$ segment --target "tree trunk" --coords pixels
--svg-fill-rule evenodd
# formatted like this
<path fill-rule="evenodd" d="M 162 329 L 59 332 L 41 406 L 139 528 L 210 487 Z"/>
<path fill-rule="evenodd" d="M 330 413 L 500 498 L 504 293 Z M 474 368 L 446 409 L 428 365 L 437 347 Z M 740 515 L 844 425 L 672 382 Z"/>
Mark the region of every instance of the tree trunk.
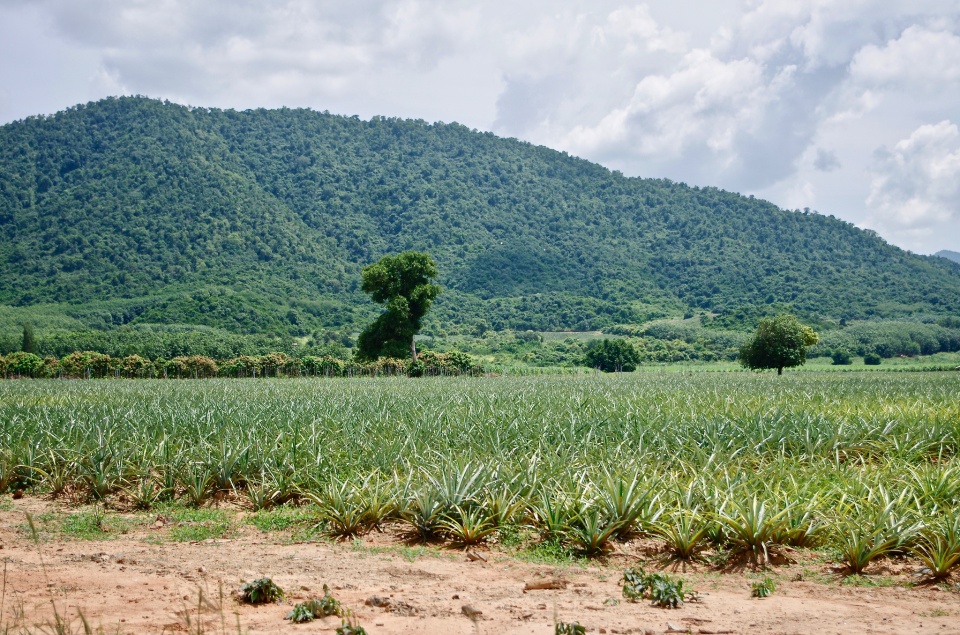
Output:
<path fill-rule="evenodd" d="M 417 362 L 417 353 L 415 345 L 415 337 L 411 335 L 411 348 L 412 360 L 414 364 Z"/>
<path fill-rule="evenodd" d="M 781 366 L 782 367 L 778 367 L 778 376 L 782 376 L 783 367 Z"/>

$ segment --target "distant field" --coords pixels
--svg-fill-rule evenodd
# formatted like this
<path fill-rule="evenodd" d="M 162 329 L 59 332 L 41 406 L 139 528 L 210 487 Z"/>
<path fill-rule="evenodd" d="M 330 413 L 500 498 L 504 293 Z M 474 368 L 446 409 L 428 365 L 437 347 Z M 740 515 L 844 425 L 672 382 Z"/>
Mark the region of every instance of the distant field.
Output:
<path fill-rule="evenodd" d="M 187 504 L 201 505 L 216 490 L 230 490 L 257 508 L 311 493 L 318 504 L 370 510 L 413 523 L 473 516 L 491 525 L 523 524 L 546 538 L 583 546 L 583 532 L 608 528 L 663 532 L 665 527 L 703 528 L 702 539 L 731 548 L 745 541 L 733 528 L 740 522 L 769 523 L 765 546 L 823 544 L 842 550 L 852 533 L 874 532 L 863 540 L 892 540 L 890 548 L 907 549 L 923 527 L 950 522 L 960 498 L 960 399 L 960 373 L 804 372 L 781 377 L 743 373 L 659 373 L 501 378 L 66 381 L 32 380 L 0 382 L 0 426 L 3 484 L 109 498 L 125 489 L 128 500 L 170 494 Z M 429 530 L 445 535 L 439 524 Z"/>
<path fill-rule="evenodd" d="M 946 352 L 930 355 L 920 355 L 912 357 L 896 357 L 885 359 L 877 366 L 865 366 L 862 357 L 852 356 L 850 365 L 834 365 L 830 357 L 818 357 L 808 359 L 805 365 L 786 370 L 788 374 L 835 372 L 870 373 L 888 371 L 943 371 L 952 370 L 960 365 L 960 352 Z M 737 361 L 726 361 L 704 362 L 693 361 L 689 362 L 667 363 L 660 364 L 647 362 L 640 365 L 637 372 L 683 371 L 694 372 L 737 372 L 754 373 L 745 369 Z"/>

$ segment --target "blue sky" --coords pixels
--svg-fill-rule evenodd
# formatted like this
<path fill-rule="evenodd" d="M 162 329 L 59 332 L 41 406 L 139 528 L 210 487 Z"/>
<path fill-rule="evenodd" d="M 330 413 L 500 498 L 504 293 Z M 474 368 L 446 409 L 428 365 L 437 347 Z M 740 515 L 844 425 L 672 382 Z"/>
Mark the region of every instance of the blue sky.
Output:
<path fill-rule="evenodd" d="M 921 254 L 960 247 L 960 5 L 954 0 L 677 0 L 640 3 L 566 0 L 401 1 L 89 0 L 0 0 L 0 124 L 111 95 L 141 94 L 192 105 L 229 108 L 304 107 L 367 118 L 376 115 L 450 121 L 570 152 L 633 176 L 659 177 L 753 194 L 790 209 L 810 208 L 874 230 L 890 242 Z"/>

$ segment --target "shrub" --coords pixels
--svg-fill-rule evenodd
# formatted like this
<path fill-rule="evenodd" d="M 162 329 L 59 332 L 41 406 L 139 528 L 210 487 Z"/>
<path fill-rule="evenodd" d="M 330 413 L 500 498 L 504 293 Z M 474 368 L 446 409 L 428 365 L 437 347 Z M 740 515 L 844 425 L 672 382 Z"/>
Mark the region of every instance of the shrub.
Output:
<path fill-rule="evenodd" d="M 343 615 L 344 611 L 340 602 L 330 595 L 328 586 L 323 584 L 324 595 L 321 599 L 314 598 L 306 602 L 297 604 L 285 617 L 295 623 L 302 623 L 311 621 L 316 618 L 320 618 L 333 615 L 338 616 Z"/>
<path fill-rule="evenodd" d="M 880 365 L 882 359 L 880 355 L 875 352 L 868 352 L 864 354 L 863 359 L 865 365 Z"/>
<path fill-rule="evenodd" d="M 5 373 L 10 375 L 32 377 L 41 374 L 44 364 L 44 360 L 35 354 L 28 352 L 15 352 L 8 355 L 5 360 Z"/>
<path fill-rule="evenodd" d="M 848 365 L 852 364 L 851 355 L 847 350 L 843 349 L 837 349 L 832 352 L 831 357 L 833 361 L 833 365 Z"/>
<path fill-rule="evenodd" d="M 623 596 L 629 601 L 634 601 L 645 598 L 650 599 L 652 605 L 664 608 L 678 608 L 683 605 L 687 595 L 695 596 L 695 592 L 685 593 L 683 589 L 683 581 L 661 573 L 646 574 L 642 567 L 633 567 L 625 570 L 621 579 Z"/>
<path fill-rule="evenodd" d="M 268 577 L 264 577 L 245 584 L 240 589 L 239 596 L 242 601 L 251 604 L 262 604 L 282 601 L 284 597 L 284 592 Z"/>

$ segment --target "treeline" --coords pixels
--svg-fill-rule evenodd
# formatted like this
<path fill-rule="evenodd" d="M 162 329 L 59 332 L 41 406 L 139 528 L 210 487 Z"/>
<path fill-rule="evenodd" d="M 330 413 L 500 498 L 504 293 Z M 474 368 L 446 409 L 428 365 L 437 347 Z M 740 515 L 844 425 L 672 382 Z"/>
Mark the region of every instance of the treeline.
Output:
<path fill-rule="evenodd" d="M 829 357 L 838 349 L 860 356 L 872 353 L 882 358 L 891 358 L 899 355 L 910 356 L 960 351 L 960 318 L 945 317 L 929 323 L 901 321 L 858 322 L 831 330 L 818 331 L 821 341 L 808 352 L 808 357 Z M 606 334 L 631 337 L 643 360 L 670 362 L 697 360 L 706 361 L 737 359 L 738 349 L 750 337 L 746 332 L 718 330 L 714 321 L 707 321 L 708 327 L 701 326 L 697 320 L 658 321 L 642 326 L 620 325 L 603 330 Z"/>
<path fill-rule="evenodd" d="M 257 356 L 242 355 L 228 359 L 217 360 L 201 355 L 180 356 L 169 359 L 162 358 L 148 359 L 135 354 L 123 357 L 116 357 L 92 351 L 77 351 L 60 358 L 52 356 L 42 357 L 32 353 L 16 352 L 0 357 L 0 376 L 7 379 L 26 378 L 68 378 L 91 379 L 116 378 L 138 379 L 157 378 L 165 379 L 298 377 L 344 377 L 480 375 L 486 370 L 467 354 L 455 352 L 441 353 L 426 351 L 420 354 L 417 361 L 387 358 L 364 363 L 327 356 L 312 356 L 294 357 L 278 352 Z"/>
<path fill-rule="evenodd" d="M 141 326 L 103 331 L 36 331 L 34 352 L 41 358 L 63 359 L 76 351 L 92 351 L 115 360 L 136 357 L 168 363 L 173 359 L 204 358 L 218 360 L 218 375 L 228 372 L 222 370 L 222 360 L 260 358 L 279 353 L 296 360 L 332 358 L 347 366 L 352 358 L 353 336 L 345 330 L 319 330 L 300 340 L 264 335 L 242 335 L 204 327 Z M 931 322 L 887 321 L 855 322 L 840 328 L 825 329 L 815 323 L 810 325 L 820 334 L 820 343 L 808 350 L 808 357 L 829 357 L 838 351 L 861 357 L 871 352 L 882 358 L 933 354 L 960 350 L 960 318 L 945 317 Z M 602 336 L 627 338 L 638 352 L 640 364 L 727 361 L 737 360 L 738 349 L 750 336 L 750 332 L 719 329 L 714 321 L 695 318 L 684 320 L 658 320 L 642 325 L 621 324 L 603 329 Z M 433 351 L 450 355 L 466 354 L 490 359 L 496 364 L 520 364 L 539 367 L 579 366 L 598 336 L 581 333 L 545 333 L 533 330 L 517 331 L 510 330 L 467 336 L 428 337 L 422 343 Z M 0 355 L 18 352 L 23 349 L 22 331 L 0 335 Z M 183 376 L 184 370 L 170 367 L 167 376 Z M 163 376 L 160 368 L 150 372 L 148 376 Z M 314 370 L 303 370 L 301 365 L 300 375 L 313 374 Z M 364 374 L 356 366 L 349 373 Z M 267 373 L 273 375 L 272 366 L 267 365 Z"/>
<path fill-rule="evenodd" d="M 605 334 L 625 336 L 633 338 L 642 360 L 663 363 L 693 361 L 732 361 L 737 358 L 739 349 L 750 337 L 750 333 L 705 328 L 697 320 L 673 321 L 655 321 L 645 325 L 618 325 L 603 330 Z"/>
<path fill-rule="evenodd" d="M 36 329 L 34 352 L 41 356 L 62 357 L 76 351 L 94 351 L 114 357 L 138 356 L 151 359 L 157 359 L 199 355 L 216 359 L 226 359 L 243 355 L 252 356 L 281 352 L 294 357 L 309 355 L 349 358 L 348 347 L 352 345 L 352 335 L 343 331 L 317 330 L 307 337 L 299 340 L 267 334 L 237 334 L 214 328 L 190 326 L 145 325 L 108 330 L 50 331 Z M 0 335 L 0 355 L 22 350 L 22 327 Z"/>
<path fill-rule="evenodd" d="M 899 356 L 931 355 L 940 352 L 951 352 L 960 351 L 960 318 L 947 317 L 931 323 L 889 322 L 885 321 L 856 323 L 837 330 L 821 333 L 820 342 L 810 350 L 810 356 L 830 356 L 838 350 L 861 356 L 873 353 L 884 359 Z"/>

